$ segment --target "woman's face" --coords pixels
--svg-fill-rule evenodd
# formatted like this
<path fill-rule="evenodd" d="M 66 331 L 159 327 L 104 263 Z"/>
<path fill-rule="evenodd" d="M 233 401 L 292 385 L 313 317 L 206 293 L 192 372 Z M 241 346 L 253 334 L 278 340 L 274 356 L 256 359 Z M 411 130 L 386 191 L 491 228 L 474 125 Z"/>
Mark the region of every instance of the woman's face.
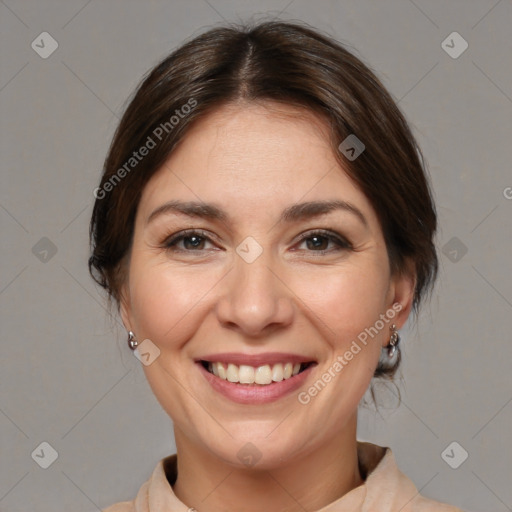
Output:
<path fill-rule="evenodd" d="M 414 284 L 408 278 L 391 277 L 383 234 L 372 205 L 341 168 L 331 151 L 326 128 L 313 114 L 295 118 L 293 107 L 273 106 L 252 105 L 223 107 L 198 122 L 144 189 L 137 213 L 132 250 L 121 309 L 125 326 L 134 332 L 146 355 L 144 370 L 156 397 L 172 419 L 179 435 L 200 451 L 240 466 L 251 442 L 261 456 L 259 467 L 273 467 L 317 449 L 355 422 L 357 407 L 371 380 L 383 346 L 389 341 L 391 323 L 402 326 L 409 312 Z M 306 370 L 289 378 L 289 363 Z M 214 363 L 217 376 L 207 371 L 208 363 Z"/>

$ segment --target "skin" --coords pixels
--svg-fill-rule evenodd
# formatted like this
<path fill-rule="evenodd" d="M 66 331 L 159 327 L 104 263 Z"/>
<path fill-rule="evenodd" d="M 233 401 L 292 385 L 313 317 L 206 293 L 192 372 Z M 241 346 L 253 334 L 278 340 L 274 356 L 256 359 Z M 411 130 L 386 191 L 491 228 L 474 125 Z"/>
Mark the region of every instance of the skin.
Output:
<path fill-rule="evenodd" d="M 275 402 L 259 405 L 234 403 L 212 389 L 193 360 L 205 354 L 224 352 L 258 353 L 271 351 L 304 354 L 318 363 L 301 390 L 307 390 L 365 328 L 371 326 L 397 302 L 403 307 L 393 320 L 399 329 L 410 314 L 415 277 L 391 275 L 383 234 L 373 207 L 336 161 L 328 141 L 328 128 L 312 113 L 297 115 L 295 108 L 273 104 L 239 104 L 222 107 L 197 122 L 166 163 L 145 186 L 137 212 L 132 250 L 122 292 L 121 313 L 125 327 L 134 332 L 138 341 L 149 339 L 160 349 L 160 356 L 143 370 L 156 397 L 173 421 L 178 457 L 178 478 L 173 490 L 180 500 L 201 512 L 217 512 L 229 510 L 290 512 L 320 509 L 363 483 L 357 464 L 356 433 L 358 403 L 369 386 L 383 346 L 388 345 L 390 333 L 388 325 L 364 347 L 323 390 L 306 405 L 299 403 L 296 391 Z M 367 227 L 352 212 L 337 210 L 317 217 L 279 223 L 280 212 L 293 204 L 320 200 L 341 200 L 351 203 L 363 213 Z M 146 222 L 153 210 L 170 200 L 211 202 L 226 212 L 230 220 L 221 221 L 167 213 Z M 263 247 L 262 255 L 249 265 L 236 252 L 237 246 L 250 235 Z M 351 243 L 350 249 L 323 238 L 300 240 L 298 235 L 320 229 L 331 230 Z M 236 455 L 250 441 L 262 455 L 256 466 L 247 468 Z M 164 246 L 170 235 L 192 228 L 206 232 L 180 241 L 169 249 Z"/>

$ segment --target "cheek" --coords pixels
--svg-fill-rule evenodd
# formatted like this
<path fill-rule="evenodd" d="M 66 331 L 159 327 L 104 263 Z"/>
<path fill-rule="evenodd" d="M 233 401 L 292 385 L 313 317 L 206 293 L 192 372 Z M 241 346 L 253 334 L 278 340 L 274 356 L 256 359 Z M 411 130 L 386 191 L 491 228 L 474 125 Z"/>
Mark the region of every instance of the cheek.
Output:
<path fill-rule="evenodd" d="M 389 275 L 385 268 L 378 264 L 341 267 L 337 270 L 330 272 L 318 273 L 310 279 L 306 280 L 299 278 L 296 286 L 301 290 L 298 294 L 318 317 L 342 340 L 347 340 L 348 336 L 356 337 L 363 330 L 373 324 L 385 310 L 389 283 Z"/>
<path fill-rule="evenodd" d="M 325 390 L 320 392 L 311 388 L 304 390 L 313 398 L 312 403 L 319 411 L 330 410 L 333 418 L 346 418 L 350 411 L 354 411 L 367 389 L 373 377 L 381 352 L 382 343 L 389 334 L 389 322 L 377 332 L 372 330 L 382 314 L 386 312 L 389 277 L 386 267 L 375 263 L 342 268 L 338 271 L 323 275 L 319 274 L 308 284 L 301 279 L 302 288 L 298 296 L 307 298 L 305 303 L 319 321 L 312 320 L 323 335 L 323 339 L 328 342 L 329 348 L 319 379 L 326 383 Z"/>
<path fill-rule="evenodd" d="M 184 342 L 193 335 L 198 326 L 196 324 L 200 317 L 207 292 L 213 288 L 220 278 L 215 271 L 204 273 L 197 272 L 192 269 L 179 269 L 170 267 L 166 262 L 155 263 L 134 257 L 132 261 L 130 276 L 130 289 L 132 314 L 138 337 L 149 338 L 162 349 L 172 348 L 182 340 Z"/>

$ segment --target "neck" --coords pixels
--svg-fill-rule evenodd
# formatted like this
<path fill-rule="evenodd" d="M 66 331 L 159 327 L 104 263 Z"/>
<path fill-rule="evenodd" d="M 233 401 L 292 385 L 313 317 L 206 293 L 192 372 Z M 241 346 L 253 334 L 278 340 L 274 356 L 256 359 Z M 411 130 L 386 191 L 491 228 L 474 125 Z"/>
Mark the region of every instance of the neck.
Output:
<path fill-rule="evenodd" d="M 306 510 L 318 510 L 333 502 L 363 483 L 359 470 L 357 454 L 356 427 L 357 415 L 347 424 L 346 428 L 324 443 L 307 453 L 270 470 L 238 469 L 200 448 L 175 427 L 175 435 L 178 457 L 177 461 L 178 477 L 173 487 L 174 493 L 184 503 L 200 512 L 224 512 L 228 503 L 231 510 L 278 512 L 302 512 Z"/>

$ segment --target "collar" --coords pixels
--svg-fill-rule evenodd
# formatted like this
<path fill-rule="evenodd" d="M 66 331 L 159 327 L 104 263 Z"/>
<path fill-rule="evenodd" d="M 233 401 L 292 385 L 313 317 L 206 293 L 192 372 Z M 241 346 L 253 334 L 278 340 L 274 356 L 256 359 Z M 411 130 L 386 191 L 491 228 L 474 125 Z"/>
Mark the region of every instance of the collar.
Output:
<path fill-rule="evenodd" d="M 370 443 L 357 441 L 357 447 L 359 467 L 364 483 L 317 512 L 372 512 L 376 510 L 380 512 L 412 512 L 423 510 L 422 506 L 435 503 L 420 496 L 413 482 L 404 475 L 398 468 L 393 454 L 390 448 L 380 446 Z M 119 508 L 115 505 L 103 512 L 188 512 L 192 510 L 178 499 L 174 493 L 172 488 L 177 478 L 177 455 L 173 454 L 159 461 L 149 480 L 142 485 L 134 501 L 122 503 L 128 508 Z M 444 512 L 458 512 L 457 508 L 439 504 L 441 508 L 434 509 Z"/>

